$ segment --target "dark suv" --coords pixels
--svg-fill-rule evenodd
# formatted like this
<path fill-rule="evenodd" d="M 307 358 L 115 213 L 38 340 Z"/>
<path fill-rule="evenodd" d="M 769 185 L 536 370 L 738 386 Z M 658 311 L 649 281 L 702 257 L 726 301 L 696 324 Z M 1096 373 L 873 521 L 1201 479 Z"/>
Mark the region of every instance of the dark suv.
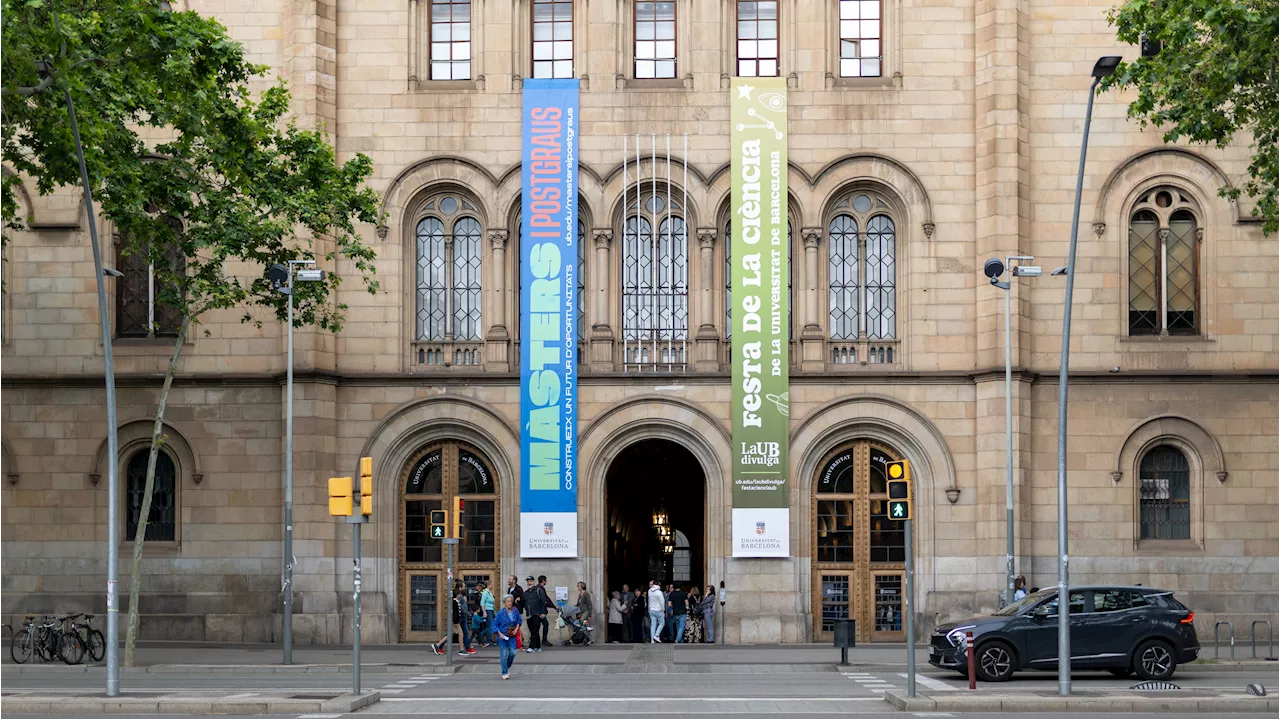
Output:
<path fill-rule="evenodd" d="M 1069 609 L 1072 669 L 1104 669 L 1121 678 L 1135 673 L 1143 679 L 1168 679 L 1178 664 L 1194 661 L 1200 648 L 1193 625 L 1194 613 L 1174 598 L 1171 592 L 1145 587 L 1091 586 L 1070 588 Z M 1006 681 L 1020 669 L 1056 670 L 1058 649 L 1058 592 L 1055 588 L 1039 591 L 990 615 L 938 626 L 932 635 L 929 662 L 934 666 L 968 672 L 963 645 L 964 633 L 972 631 L 975 648 L 975 673 L 983 681 Z"/>

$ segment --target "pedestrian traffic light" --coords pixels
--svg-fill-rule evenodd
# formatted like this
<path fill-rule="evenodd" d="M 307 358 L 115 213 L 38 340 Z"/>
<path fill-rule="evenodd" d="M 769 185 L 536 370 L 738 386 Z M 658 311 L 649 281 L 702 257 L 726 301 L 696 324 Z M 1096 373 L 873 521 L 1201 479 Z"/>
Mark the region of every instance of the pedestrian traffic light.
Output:
<path fill-rule="evenodd" d="M 890 519 L 897 520 L 908 520 L 912 518 L 911 506 L 912 502 L 912 490 L 909 460 L 897 460 L 886 464 L 888 503 L 888 514 Z"/>
<path fill-rule="evenodd" d="M 360 500 L 361 516 L 368 517 L 372 515 L 373 503 L 373 482 L 372 461 L 371 457 L 362 457 L 360 463 Z"/>
<path fill-rule="evenodd" d="M 444 539 L 446 536 L 446 512 L 443 510 L 431 510 L 430 515 L 430 537 L 433 539 Z"/>
<path fill-rule="evenodd" d="M 453 526 L 452 537 L 459 540 L 462 536 L 462 532 L 464 508 L 464 500 L 458 497 L 453 497 Z"/>
<path fill-rule="evenodd" d="M 348 477 L 332 478 L 328 479 L 329 499 L 329 512 L 331 516 L 351 516 L 353 511 L 353 493 L 352 478 Z"/>

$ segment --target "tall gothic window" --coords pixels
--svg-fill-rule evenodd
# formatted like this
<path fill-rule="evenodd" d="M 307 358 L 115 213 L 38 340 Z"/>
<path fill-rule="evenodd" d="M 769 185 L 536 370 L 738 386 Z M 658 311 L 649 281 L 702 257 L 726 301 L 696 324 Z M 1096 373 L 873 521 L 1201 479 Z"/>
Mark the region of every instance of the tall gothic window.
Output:
<path fill-rule="evenodd" d="M 471 80 L 471 0 L 431 0 L 429 21 L 431 34 L 430 51 L 430 79 L 435 80 Z"/>
<path fill-rule="evenodd" d="M 724 222 L 724 276 L 725 292 L 724 296 L 725 318 L 725 340 L 731 339 L 732 333 L 732 275 L 733 269 L 731 251 L 732 247 L 731 238 L 732 219 Z M 795 255 L 794 251 L 792 225 L 789 219 L 788 224 L 788 252 L 791 258 L 788 264 L 788 313 L 787 320 L 789 341 L 793 336 L 793 298 L 792 286 L 794 274 Z"/>
<path fill-rule="evenodd" d="M 152 497 L 145 534 L 145 541 L 176 541 L 176 490 L 177 476 L 175 463 L 166 451 L 162 450 L 157 454 Z M 131 457 L 126 467 L 127 512 L 126 519 L 126 540 L 131 542 L 135 539 L 140 521 L 150 449 L 148 445 L 136 451 Z"/>
<path fill-rule="evenodd" d="M 673 194 L 645 189 L 627 208 L 623 236 L 622 281 L 624 360 L 626 365 L 685 365 L 688 328 L 688 245 L 682 200 Z"/>
<path fill-rule="evenodd" d="M 544 78 L 568 79 L 573 77 L 573 0 L 533 0 L 533 78 Z"/>
<path fill-rule="evenodd" d="M 879 77 L 881 73 L 882 45 L 881 5 L 880 0 L 839 0 L 839 76 L 844 77 Z"/>
<path fill-rule="evenodd" d="M 634 47 L 635 79 L 676 78 L 676 2 L 644 2 L 636 1 L 634 7 Z"/>
<path fill-rule="evenodd" d="M 415 336 L 418 341 L 479 341 L 481 337 L 481 224 L 474 215 L 476 208 L 471 202 L 456 195 L 445 195 L 430 199 L 424 206 L 424 215 L 416 225 L 416 327 Z"/>
<path fill-rule="evenodd" d="M 776 77 L 778 73 L 778 25 L 776 0 L 745 1 L 739 0 L 737 4 L 737 75 L 743 77 Z"/>
<path fill-rule="evenodd" d="M 1190 539 L 1190 468 L 1186 456 L 1177 448 L 1165 444 L 1153 448 L 1144 455 L 1139 465 L 1140 485 L 1139 495 L 1140 539 Z"/>
<path fill-rule="evenodd" d="M 883 200 L 869 193 L 859 192 L 843 198 L 836 205 L 837 213 L 830 221 L 828 229 L 829 299 L 829 333 L 832 340 L 855 340 L 861 337 L 874 340 L 896 339 L 895 244 L 895 223 L 889 215 L 889 206 Z"/>
<path fill-rule="evenodd" d="M 169 268 L 157 268 L 143 256 L 118 252 L 116 268 L 123 274 L 116 282 L 116 336 L 122 338 L 176 337 L 182 321 L 181 306 L 165 300 L 164 293 L 166 278 L 182 273 L 185 268 L 185 259 L 179 246 L 174 242 L 168 255 Z M 165 219 L 165 226 L 176 235 L 182 231 L 177 220 Z M 165 235 L 162 230 L 156 239 L 163 240 Z"/>
<path fill-rule="evenodd" d="M 1193 335 L 1198 333 L 1199 281 L 1198 275 L 1199 243 L 1202 235 L 1194 207 L 1185 194 L 1174 188 L 1160 188 L 1144 195 L 1134 207 L 1129 223 L 1129 300 L 1128 311 L 1130 335 Z"/>

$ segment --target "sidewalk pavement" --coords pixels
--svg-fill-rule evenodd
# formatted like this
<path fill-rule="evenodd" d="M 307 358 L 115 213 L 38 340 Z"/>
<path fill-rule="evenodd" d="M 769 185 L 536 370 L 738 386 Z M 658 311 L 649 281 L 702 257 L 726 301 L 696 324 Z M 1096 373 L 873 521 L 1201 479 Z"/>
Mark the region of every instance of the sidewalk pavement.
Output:
<path fill-rule="evenodd" d="M 1280 700 L 1274 697 L 1261 697 L 1210 690 L 1187 689 L 1166 691 L 1074 691 L 1070 697 L 1062 697 L 1052 692 L 1017 692 L 965 691 L 931 695 L 918 692 L 916 697 L 908 698 L 905 691 L 894 689 L 884 693 L 885 702 L 902 711 L 925 713 L 1004 712 L 1027 714 L 1051 712 L 1084 713 L 1145 713 L 1210 715 L 1220 713 L 1265 713 L 1275 716 L 1280 708 Z"/>
<path fill-rule="evenodd" d="M 169 694 L 151 697 L 90 695 L 81 694 L 58 696 L 44 694 L 27 696 L 6 692 L 3 701 L 3 712 L 17 714 L 121 714 L 130 715 L 153 714 L 229 715 L 300 714 L 347 714 L 378 702 L 381 695 L 378 691 L 364 692 L 360 696 L 322 691 L 305 694 L 273 694 L 242 692 L 231 694 L 175 691 Z"/>

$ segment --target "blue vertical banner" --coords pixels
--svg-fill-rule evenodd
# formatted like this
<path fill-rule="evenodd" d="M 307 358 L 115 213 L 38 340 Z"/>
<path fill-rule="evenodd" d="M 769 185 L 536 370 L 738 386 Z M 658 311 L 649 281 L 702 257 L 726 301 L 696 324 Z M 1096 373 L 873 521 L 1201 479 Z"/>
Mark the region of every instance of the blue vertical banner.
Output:
<path fill-rule="evenodd" d="M 578 181 L 577 153 L 579 80 L 525 79 L 523 87 L 522 128 L 522 204 L 520 250 L 521 293 L 520 338 L 521 410 L 521 557 L 577 557 L 576 415 L 577 393 L 577 215 Z"/>

